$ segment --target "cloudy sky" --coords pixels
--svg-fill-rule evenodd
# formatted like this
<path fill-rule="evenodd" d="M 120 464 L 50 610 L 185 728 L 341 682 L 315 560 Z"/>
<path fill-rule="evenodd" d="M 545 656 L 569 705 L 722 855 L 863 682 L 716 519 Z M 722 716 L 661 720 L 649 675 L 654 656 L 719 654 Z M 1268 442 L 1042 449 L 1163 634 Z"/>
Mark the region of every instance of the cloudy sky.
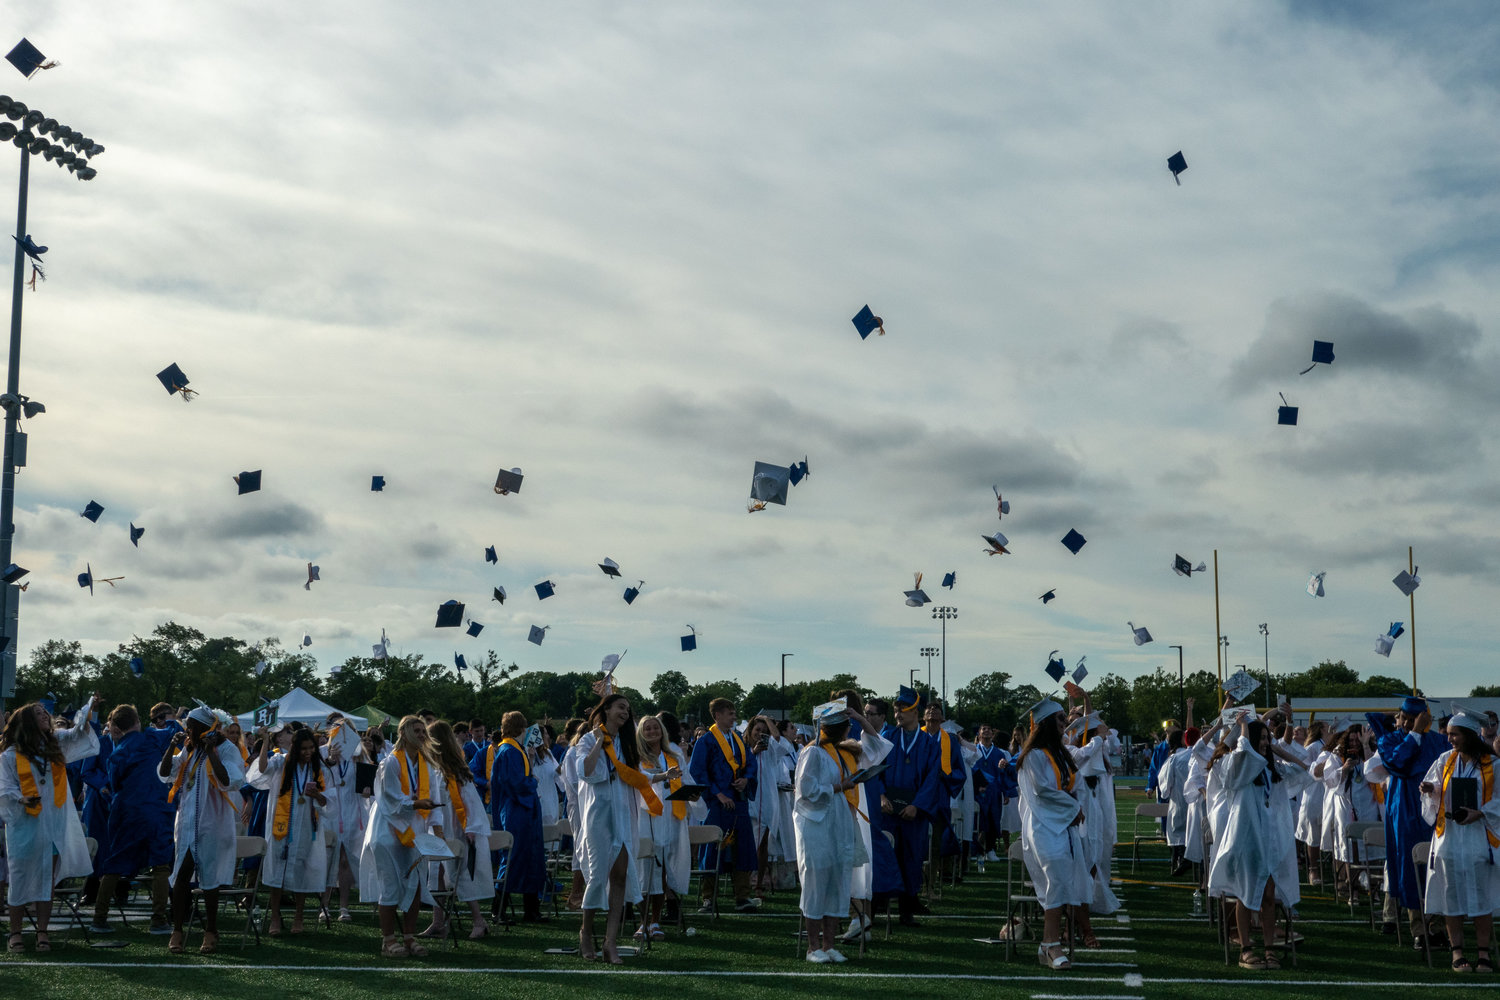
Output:
<path fill-rule="evenodd" d="M 22 392 L 44 402 L 17 485 L 17 562 L 32 569 L 21 617 L 21 649 L 63 637 L 101 654 L 171 618 L 219 636 L 311 638 L 325 669 L 389 633 L 394 649 L 442 660 L 492 649 L 530 669 L 586 669 L 624 648 L 623 679 L 642 688 L 659 669 L 750 684 L 776 678 L 784 651 L 790 680 L 847 671 L 890 691 L 939 639 L 938 622 L 902 601 L 919 569 L 929 594 L 959 611 L 947 638 L 949 690 L 993 669 L 1042 685 L 1048 650 L 1130 678 L 1185 653 L 1188 670 L 1215 668 L 1213 575 L 1174 576 L 1173 554 L 1218 563 L 1229 663 L 1262 664 L 1265 621 L 1273 671 L 1342 658 L 1362 672 L 1410 676 L 1410 646 L 1382 660 L 1373 639 L 1410 611 L 1391 581 L 1413 545 L 1422 576 L 1415 631 L 1422 686 L 1449 695 L 1496 678 L 1500 484 L 1493 441 L 1500 407 L 1500 236 L 1499 26 L 1490 3 L 1366 4 L 1353 19 L 1333 4 L 473 3 L 140 3 L 2 6 L 9 26 L 62 66 L 0 88 L 106 145 L 92 183 L 34 161 L 28 230 L 49 249 L 47 281 L 25 298 Z M 782 507 L 746 514 L 752 463 L 808 457 L 812 474 Z M 436 605 L 454 597 L 487 627 L 479 639 L 433 628 Z M 174 361 L 202 394 L 185 406 L 153 377 Z M 868 301 L 889 333 L 861 342 L 849 320 Z M 90 596 L 73 582 L 85 565 L 125 581 Z M 1299 376 L 1315 338 L 1335 342 L 1336 363 Z M 496 496 L 495 471 L 517 465 L 527 476 L 520 495 Z M 264 490 L 238 498 L 231 475 L 264 468 Z M 1015 551 L 990 559 L 979 537 L 999 528 Z M 1301 409 L 1297 427 L 1277 426 L 1278 392 Z M 1175 186 L 1165 158 L 1181 148 L 1190 167 Z M 703 634 L 696 654 L 677 650 L 689 622 Z M 1076 557 L 1058 542 L 1073 527 L 1089 540 Z M 1136 648 L 1126 621 L 1149 627 L 1157 641 Z M 1326 571 L 1326 598 L 1305 594 L 1311 572 Z M 107 508 L 97 525 L 77 516 L 91 498 Z M 608 555 L 624 568 L 623 584 L 595 568 Z M 558 595 L 539 603 L 530 587 L 550 577 Z M 524 641 L 531 624 L 551 626 L 542 648 Z M 992 484 L 1013 504 L 997 522 Z"/>

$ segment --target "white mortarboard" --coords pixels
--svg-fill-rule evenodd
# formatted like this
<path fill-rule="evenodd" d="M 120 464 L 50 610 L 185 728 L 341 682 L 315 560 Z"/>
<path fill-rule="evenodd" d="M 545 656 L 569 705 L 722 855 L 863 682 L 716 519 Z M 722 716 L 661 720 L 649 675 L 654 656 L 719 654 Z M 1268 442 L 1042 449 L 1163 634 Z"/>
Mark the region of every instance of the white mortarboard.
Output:
<path fill-rule="evenodd" d="M 188 713 L 188 719 L 198 722 L 203 725 L 210 727 L 214 726 L 217 721 L 215 714 L 211 708 L 200 702 L 197 706 Z"/>
<path fill-rule="evenodd" d="M 1487 723 L 1487 719 L 1466 711 L 1459 711 L 1450 717 L 1447 723 L 1451 726 L 1458 726 L 1469 729 L 1477 734 L 1481 733 L 1483 728 Z"/>
<path fill-rule="evenodd" d="M 1008 539 L 1001 532 L 997 531 L 992 535 L 981 535 L 982 539 L 989 545 L 989 550 L 984 550 L 988 555 L 1009 554 Z"/>
<path fill-rule="evenodd" d="M 1098 712 L 1091 712 L 1086 715 L 1073 720 L 1069 724 L 1066 731 L 1070 733 L 1076 733 L 1080 731 L 1091 733 L 1100 726 L 1101 720 Z"/>
<path fill-rule="evenodd" d="M 539 646 L 543 643 L 545 632 L 551 626 L 538 627 L 533 625 L 529 627 L 528 641 Z"/>
<path fill-rule="evenodd" d="M 1152 642 L 1153 638 L 1149 631 L 1146 627 L 1138 627 L 1134 626 L 1133 622 L 1126 622 L 1133 632 L 1135 645 L 1140 646 Z"/>
<path fill-rule="evenodd" d="M 617 577 L 621 576 L 618 564 L 611 558 L 607 557 L 599 564 L 599 568 L 609 577 Z"/>
<path fill-rule="evenodd" d="M 1224 691 L 1236 702 L 1241 701 L 1260 687 L 1260 682 L 1245 670 L 1241 668 L 1227 678 L 1224 684 Z"/>
<path fill-rule="evenodd" d="M 813 709 L 812 716 L 813 723 L 822 726 L 831 726 L 843 722 L 848 718 L 847 709 L 847 702 L 845 698 L 841 698 L 818 705 Z"/>
<path fill-rule="evenodd" d="M 1315 597 L 1325 597 L 1324 580 L 1326 576 L 1326 571 L 1319 571 L 1311 574 L 1306 589 L 1309 595 Z"/>
<path fill-rule="evenodd" d="M 530 749 L 543 746 L 545 737 L 541 725 L 538 723 L 530 726 L 526 729 L 523 735 L 522 742 L 523 747 Z"/>
<path fill-rule="evenodd" d="M 1399 638 L 1404 632 L 1404 625 L 1400 622 L 1392 622 L 1387 633 L 1377 637 L 1375 651 L 1380 655 L 1388 658 L 1393 648 L 1395 639 Z"/>
<path fill-rule="evenodd" d="M 389 655 L 388 640 L 384 629 L 382 629 L 380 642 L 372 647 L 372 657 L 378 659 L 386 659 Z"/>
<path fill-rule="evenodd" d="M 1061 705 L 1049 697 L 1043 699 L 1031 707 L 1028 711 L 1033 726 L 1051 716 L 1064 711 Z"/>
<path fill-rule="evenodd" d="M 755 461 L 750 495 L 752 500 L 763 503 L 786 504 L 790 481 L 790 469 L 761 461 Z"/>
<path fill-rule="evenodd" d="M 950 719 L 945 721 L 940 725 L 940 729 L 949 733 L 950 735 L 957 736 L 961 734 L 962 728 L 958 722 Z"/>
<path fill-rule="evenodd" d="M 997 504 L 997 519 L 1011 512 L 1011 506 L 1009 501 L 1004 500 L 999 490 L 998 485 L 992 487 L 996 498 Z"/>
<path fill-rule="evenodd" d="M 1403 570 L 1391 581 L 1404 595 L 1409 596 L 1421 585 L 1421 579 L 1415 568 L 1410 572 Z"/>
<path fill-rule="evenodd" d="M 906 605 L 912 607 L 920 607 L 930 602 L 930 599 L 921 588 L 922 573 L 917 571 L 914 575 L 914 589 L 904 592 Z"/>

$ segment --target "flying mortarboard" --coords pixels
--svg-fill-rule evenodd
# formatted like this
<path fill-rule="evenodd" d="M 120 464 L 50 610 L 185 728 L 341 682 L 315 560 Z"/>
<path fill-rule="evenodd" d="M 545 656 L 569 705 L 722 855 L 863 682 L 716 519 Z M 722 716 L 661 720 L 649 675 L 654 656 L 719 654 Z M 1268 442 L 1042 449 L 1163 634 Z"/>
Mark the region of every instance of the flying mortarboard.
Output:
<path fill-rule="evenodd" d="M 312 641 L 310 634 L 305 634 L 301 643 L 302 648 L 311 647 Z"/>
<path fill-rule="evenodd" d="M 618 565 L 612 558 L 606 557 L 598 566 L 606 576 L 613 577 L 620 577 L 620 573 Z"/>
<path fill-rule="evenodd" d="M 629 587 L 624 591 L 623 598 L 625 602 L 629 605 L 640 595 L 640 589 L 644 586 L 644 581 L 640 580 L 635 587 Z"/>
<path fill-rule="evenodd" d="M 189 401 L 198 391 L 188 388 L 189 380 L 183 371 L 175 362 L 160 372 L 156 376 L 169 394 L 179 394 L 184 401 Z"/>
<path fill-rule="evenodd" d="M 498 472 L 494 490 L 496 494 L 505 495 L 519 493 L 524 476 L 519 468 L 508 470 L 502 469 Z"/>
<path fill-rule="evenodd" d="M 798 485 L 802 479 L 807 478 L 810 474 L 808 461 L 806 457 L 800 462 L 790 463 L 788 467 L 790 484 L 794 486 Z"/>
<path fill-rule="evenodd" d="M 380 642 L 372 647 L 372 658 L 379 659 L 387 659 L 389 656 L 389 648 L 388 641 L 385 630 L 382 629 Z"/>
<path fill-rule="evenodd" d="M 539 627 L 532 625 L 529 630 L 528 641 L 539 646 L 543 643 L 545 632 L 551 626 Z"/>
<path fill-rule="evenodd" d="M 145 534 L 145 529 L 136 527 L 132 521 L 129 528 L 129 537 L 132 545 L 138 548 L 138 541 Z"/>
<path fill-rule="evenodd" d="M 495 546 L 487 546 L 485 549 L 485 562 L 493 564 L 498 564 L 498 554 Z"/>
<path fill-rule="evenodd" d="M 82 512 L 80 516 L 89 520 L 96 524 L 100 516 L 106 509 L 96 501 L 90 500 Z"/>
<path fill-rule="evenodd" d="M 1414 568 L 1411 572 L 1403 570 L 1392 580 L 1393 584 L 1406 596 L 1410 596 L 1420 585 L 1421 579 Z"/>
<path fill-rule="evenodd" d="M 866 339 L 870 333 L 879 330 L 879 335 L 884 336 L 883 320 L 874 314 L 867 303 L 855 316 L 852 321 L 862 340 Z"/>
<path fill-rule="evenodd" d="M 133 675 L 138 678 L 143 676 L 145 671 L 144 662 L 142 657 L 137 656 L 131 658 L 129 662 L 130 669 Z"/>
<path fill-rule="evenodd" d="M 11 562 L 0 574 L 0 581 L 7 583 L 13 583 L 28 574 L 29 570 L 21 567 L 17 564 Z"/>
<path fill-rule="evenodd" d="M 464 615 L 464 605 L 456 600 L 450 599 L 439 606 L 436 617 L 435 628 L 458 627 L 462 622 Z"/>
<path fill-rule="evenodd" d="M 1086 656 L 1080 658 L 1072 674 L 1072 679 L 1075 684 L 1081 684 L 1084 679 L 1089 675 L 1085 665 Z"/>
<path fill-rule="evenodd" d="M 1152 642 L 1153 638 L 1146 627 L 1135 627 L 1132 622 L 1126 622 L 1133 632 L 1135 645 L 1140 646 Z"/>
<path fill-rule="evenodd" d="M 914 575 L 914 589 L 904 592 L 906 605 L 912 607 L 920 607 L 932 601 L 921 588 L 922 573 L 917 571 Z"/>
<path fill-rule="evenodd" d="M 1311 574 L 1306 589 L 1309 596 L 1318 597 L 1325 597 L 1324 580 L 1326 576 L 1326 571 L 1319 571 Z"/>
<path fill-rule="evenodd" d="M 470 619 L 467 624 L 466 634 L 471 637 L 478 637 L 484 628 L 482 624 Z"/>
<path fill-rule="evenodd" d="M 1063 661 L 1058 655 L 1059 650 L 1053 650 L 1049 655 L 1049 660 L 1044 671 L 1055 681 L 1061 681 L 1066 672 L 1066 667 Z"/>
<path fill-rule="evenodd" d="M 497 586 L 493 588 L 492 596 L 492 600 L 496 601 L 503 604 L 507 596 L 506 589 L 502 586 Z"/>
<path fill-rule="evenodd" d="M 989 545 L 989 549 L 983 550 L 989 555 L 1009 554 L 1008 543 L 1008 539 L 1001 532 L 997 531 L 992 535 L 981 535 L 982 539 Z"/>
<path fill-rule="evenodd" d="M 48 61 L 44 55 L 27 39 L 23 37 L 19 43 L 6 55 L 6 59 L 26 78 L 30 78 L 39 70 L 51 69 L 59 64 L 55 61 Z"/>
<path fill-rule="evenodd" d="M 461 672 L 468 668 L 465 657 L 461 653 L 455 652 L 454 657 L 455 666 L 458 671 Z"/>
<path fill-rule="evenodd" d="M 46 277 L 43 267 L 42 256 L 50 249 L 45 246 L 38 246 L 29 234 L 22 240 L 12 237 L 30 260 L 32 268 L 32 277 L 28 283 L 32 290 L 36 291 L 36 284 L 39 279 L 45 281 Z"/>
<path fill-rule="evenodd" d="M 1056 598 L 1056 593 L 1055 589 L 1051 589 L 1039 597 L 1043 604 L 1046 605 Z"/>
<path fill-rule="evenodd" d="M 261 483 L 262 469 L 253 471 L 245 471 L 233 477 L 238 487 L 238 495 L 243 495 L 261 490 Z"/>
<path fill-rule="evenodd" d="M 92 576 L 91 566 L 86 563 L 86 570 L 84 574 L 79 574 L 77 578 L 80 588 L 88 587 L 91 595 L 94 593 L 94 583 L 107 583 L 113 588 L 116 582 L 124 579 L 123 575 L 111 578 L 96 578 Z"/>
<path fill-rule="evenodd" d="M 1179 175 L 1186 170 L 1188 165 L 1181 150 L 1168 157 L 1167 164 L 1174 177 L 1174 181 L 1180 186 L 1180 182 Z"/>
<path fill-rule="evenodd" d="M 752 500 L 764 503 L 786 504 L 790 481 L 790 469 L 759 461 L 755 461 L 750 495 Z"/>
<path fill-rule="evenodd" d="M 1298 407 L 1289 405 L 1284 395 L 1279 393 L 1283 405 L 1278 408 L 1278 425 L 1296 426 L 1298 418 Z"/>
<path fill-rule="evenodd" d="M 1399 622 L 1392 622 L 1387 633 L 1377 637 L 1374 651 L 1381 656 L 1389 658 L 1396 638 L 1404 634 L 1404 624 Z"/>
<path fill-rule="evenodd" d="M 956 571 L 950 571 L 943 576 L 942 586 L 948 589 L 952 590 L 956 583 Z"/>
<path fill-rule="evenodd" d="M 544 600 L 554 595 L 555 591 L 555 586 L 549 579 L 533 586 L 539 600 Z"/>
<path fill-rule="evenodd" d="M 690 624 L 688 624 L 689 634 L 680 637 L 681 652 L 688 652 L 696 650 L 697 646 L 697 633 L 695 628 Z"/>
<path fill-rule="evenodd" d="M 304 589 L 310 591 L 312 582 L 320 581 L 320 567 L 309 562 L 307 564 L 307 580 L 304 584 Z"/>
<path fill-rule="evenodd" d="M 371 479 L 371 491 L 378 492 L 382 492 L 386 484 L 385 478 L 380 475 L 373 475 Z"/>
<path fill-rule="evenodd" d="M 1318 364 L 1330 364 L 1334 362 L 1333 343 L 1315 340 L 1313 341 L 1312 364 L 1298 373 L 1305 374 Z"/>
<path fill-rule="evenodd" d="M 1181 576 L 1190 577 L 1192 573 L 1196 572 L 1201 573 L 1206 571 L 1207 567 L 1205 562 L 1201 562 L 1195 567 L 1185 558 L 1179 554 L 1175 554 L 1174 563 L 1174 572 Z"/>
<path fill-rule="evenodd" d="M 1070 529 L 1068 533 L 1060 541 L 1072 554 L 1076 555 L 1086 543 L 1086 539 L 1074 529 Z"/>
<path fill-rule="evenodd" d="M 1009 501 L 1003 499 L 997 485 L 992 487 L 997 503 L 997 518 L 1002 518 L 1011 511 L 1011 506 Z"/>

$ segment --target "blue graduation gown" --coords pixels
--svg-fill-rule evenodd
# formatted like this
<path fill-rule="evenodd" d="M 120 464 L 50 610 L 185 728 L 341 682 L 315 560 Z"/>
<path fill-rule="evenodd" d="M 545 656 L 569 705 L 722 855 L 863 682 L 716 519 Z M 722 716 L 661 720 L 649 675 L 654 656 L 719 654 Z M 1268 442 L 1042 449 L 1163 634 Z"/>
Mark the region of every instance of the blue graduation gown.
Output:
<path fill-rule="evenodd" d="M 110 801 L 109 778 L 106 764 L 113 747 L 112 739 L 95 729 L 99 742 L 99 751 L 97 755 L 69 764 L 70 776 L 83 786 L 84 793 L 81 816 L 86 836 L 95 839 L 99 849 L 95 856 L 95 874 L 102 873 L 103 869 L 99 866 L 107 836 Z"/>
<path fill-rule="evenodd" d="M 1157 780 L 1158 773 L 1170 752 L 1169 744 L 1164 740 L 1155 747 L 1150 755 L 1146 781 L 1146 792 L 1154 794 L 1158 793 Z M 1165 801 L 1157 794 L 1158 801 Z"/>
<path fill-rule="evenodd" d="M 527 773 L 523 753 L 508 745 L 502 745 L 495 756 L 490 782 L 492 827 L 510 832 L 514 839 L 504 884 L 507 891 L 518 893 L 538 893 L 543 890 L 546 876 L 541 817 L 537 795 L 538 788 L 535 776 Z"/>
<path fill-rule="evenodd" d="M 158 865 L 169 865 L 173 861 L 175 806 L 167 801 L 169 786 L 158 778 L 159 762 L 173 734 L 165 730 L 147 730 L 126 734 L 108 757 L 108 777 L 112 795 L 110 800 L 107 838 L 100 842 L 98 871 L 102 874 L 133 875 L 141 870 Z"/>
<path fill-rule="evenodd" d="M 996 744 L 988 747 L 979 744 L 977 758 L 974 765 L 976 808 L 976 830 L 981 834 L 998 835 L 1002 832 L 1003 798 L 1010 796 L 1005 779 L 1009 776 L 1011 786 L 1015 781 L 1008 754 Z"/>
<path fill-rule="evenodd" d="M 902 891 L 902 879 L 894 848 L 887 840 L 883 833 L 884 829 L 891 828 L 894 835 L 895 818 L 886 816 L 881 812 L 880 802 L 885 790 L 884 773 L 865 782 L 872 838 L 873 883 L 872 888 L 874 893 L 897 893 Z"/>
<path fill-rule="evenodd" d="M 488 744 L 468 760 L 470 772 L 474 779 L 475 785 L 481 799 L 491 806 L 492 817 L 494 814 L 494 805 L 490 793 L 490 775 L 487 769 L 490 763 Z M 494 825 L 492 821 L 492 828 L 499 828 Z"/>
<path fill-rule="evenodd" d="M 711 731 L 695 742 L 688 768 L 695 783 L 707 786 L 703 798 L 708 810 L 705 824 L 718 826 L 727 833 L 733 831 L 732 854 L 733 869 L 747 873 L 757 870 L 758 860 L 748 802 L 754 798 L 757 787 L 758 765 L 756 757 L 736 734 L 727 736 L 731 755 L 738 764 L 742 753 L 748 758 L 744 775 L 749 779 L 743 792 L 736 792 L 730 784 L 735 780 L 734 764 L 727 759 Z M 700 863 L 704 868 L 718 869 L 718 851 L 714 845 L 705 845 Z M 735 804 L 732 810 L 726 809 L 717 798 L 721 794 L 728 796 Z"/>
<path fill-rule="evenodd" d="M 916 894 L 922 886 L 922 867 L 926 858 L 930 822 L 942 810 L 948 808 L 950 798 L 941 768 L 938 741 L 920 729 L 911 734 L 889 724 L 883 734 L 894 746 L 883 762 L 890 766 L 883 774 L 886 795 L 894 801 L 898 798 L 907 800 L 917 808 L 916 819 L 909 820 L 899 819 L 899 805 L 892 816 L 882 818 L 897 838 L 895 853 L 902 884 L 900 892 Z"/>
<path fill-rule="evenodd" d="M 1447 739 L 1431 731 L 1419 735 L 1398 730 L 1379 735 L 1377 749 L 1390 778 L 1386 797 L 1384 825 L 1388 845 L 1387 858 L 1391 887 L 1403 907 L 1414 908 L 1420 906 L 1419 883 L 1411 857 L 1413 846 L 1433 838 L 1433 827 L 1422 818 L 1420 784 L 1429 768 L 1449 748 Z"/>
<path fill-rule="evenodd" d="M 487 744 L 479 744 L 472 740 L 464 742 L 462 750 L 466 763 L 471 765 L 477 754 L 482 754 L 487 748 Z"/>

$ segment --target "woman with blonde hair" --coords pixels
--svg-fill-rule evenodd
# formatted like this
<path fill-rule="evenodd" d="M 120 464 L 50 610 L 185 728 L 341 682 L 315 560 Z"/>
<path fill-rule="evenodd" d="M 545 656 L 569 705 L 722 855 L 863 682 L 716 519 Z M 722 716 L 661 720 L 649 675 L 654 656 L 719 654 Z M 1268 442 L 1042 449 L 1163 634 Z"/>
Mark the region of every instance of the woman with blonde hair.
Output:
<path fill-rule="evenodd" d="M 436 721 L 427 728 L 429 745 L 443 781 L 442 806 L 432 817 L 432 831 L 449 839 L 463 839 L 467 848 L 456 860 L 436 863 L 430 869 L 442 883 L 454 885 L 456 900 L 468 904 L 472 921 L 471 941 L 487 936 L 488 928 L 478 901 L 494 897 L 494 872 L 488 844 L 491 828 L 487 814 L 455 733 L 446 721 Z M 447 920 L 442 909 L 434 908 L 432 924 L 420 937 L 442 936 Z"/>
<path fill-rule="evenodd" d="M 426 890 L 426 868 L 416 847 L 415 834 L 424 832 L 439 802 L 443 780 L 431 760 L 426 725 L 419 716 L 405 716 L 400 723 L 395 748 L 380 762 L 359 866 L 361 900 L 377 903 L 382 937 L 381 954 L 386 957 L 425 956 L 429 952 L 415 940 L 419 901 L 433 902 Z M 401 914 L 403 941 L 397 940 L 397 914 Z"/>
<path fill-rule="evenodd" d="M 58 880 L 89 875 L 93 869 L 80 820 L 69 793 L 66 765 L 99 753 L 98 738 L 87 721 L 98 699 L 95 695 L 77 715 L 72 729 L 54 730 L 51 714 L 39 703 L 25 704 L 10 714 L 0 739 L 0 818 L 4 821 L 6 856 L 10 877 L 7 896 L 10 924 L 9 952 L 25 951 L 21 929 L 25 910 L 31 908 L 36 918 L 36 952 L 51 952 L 48 925 L 51 913 L 53 887 Z"/>
<path fill-rule="evenodd" d="M 640 884 L 650 904 L 642 907 L 641 926 L 634 936 L 638 939 L 665 940 L 660 924 L 667 888 L 679 897 L 686 893 L 689 879 L 689 804 L 683 801 L 665 802 L 666 798 L 682 786 L 682 776 L 689 764 L 680 749 L 669 742 L 664 725 L 657 716 L 647 716 L 636 726 L 636 742 L 640 757 L 640 770 L 649 777 L 663 806 L 660 816 L 638 807 L 638 836 L 653 843 L 655 857 L 638 861 Z"/>

